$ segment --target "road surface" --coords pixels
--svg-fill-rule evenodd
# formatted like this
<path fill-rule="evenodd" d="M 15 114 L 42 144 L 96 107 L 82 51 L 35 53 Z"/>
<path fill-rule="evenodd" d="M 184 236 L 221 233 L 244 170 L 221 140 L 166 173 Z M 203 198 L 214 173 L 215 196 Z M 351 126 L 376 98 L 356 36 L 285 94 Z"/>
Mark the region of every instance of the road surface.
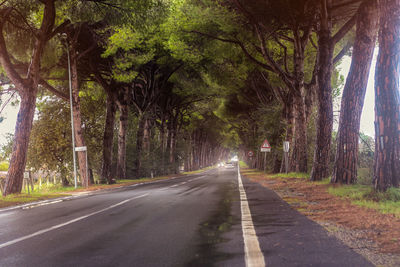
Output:
<path fill-rule="evenodd" d="M 218 168 L 199 174 L 114 190 L 65 200 L 45 205 L 36 205 L 8 210 L 0 210 L 0 266 L 258 266 L 372 266 L 369 262 L 334 238 L 327 235 L 326 231 L 318 225 L 292 209 L 273 192 L 243 177 L 239 178 L 236 168 Z"/>

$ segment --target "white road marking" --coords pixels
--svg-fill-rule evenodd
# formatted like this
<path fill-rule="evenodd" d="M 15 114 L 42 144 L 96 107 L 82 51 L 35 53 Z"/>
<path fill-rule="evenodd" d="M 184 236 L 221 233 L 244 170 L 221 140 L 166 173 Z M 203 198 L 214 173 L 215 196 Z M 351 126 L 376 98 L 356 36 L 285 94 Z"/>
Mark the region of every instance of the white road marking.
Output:
<path fill-rule="evenodd" d="M 60 199 L 58 200 L 57 200 L 49 202 L 40 203 L 28 206 L 22 207 L 22 209 L 29 209 L 41 206 L 53 204 L 58 203 L 64 201 Z"/>
<path fill-rule="evenodd" d="M 46 229 L 43 229 L 29 235 L 24 236 L 4 243 L 0 244 L 0 249 L 17 243 L 31 238 L 48 232 L 68 225 L 85 219 L 89 217 L 93 216 L 106 211 L 122 205 L 130 201 L 147 196 L 149 193 L 128 199 L 127 199 L 116 204 L 110 206 L 106 208 L 100 210 L 71 220 L 61 224 L 56 225 Z"/>
<path fill-rule="evenodd" d="M 190 182 L 206 177 L 207 176 L 201 176 L 199 177 L 190 179 L 186 181 L 172 185 L 173 186 L 169 186 L 165 188 L 159 190 L 166 190 L 170 188 L 179 187 L 177 186 L 183 185 Z"/>
<path fill-rule="evenodd" d="M 242 181 L 240 173 L 239 166 L 238 167 L 238 178 L 240 198 L 241 202 L 242 224 L 242 229 L 245 248 L 245 261 L 247 267 L 262 267 L 266 266 L 264 257 L 261 251 L 258 239 L 255 231 L 250 209 L 248 203 L 246 193 Z"/>

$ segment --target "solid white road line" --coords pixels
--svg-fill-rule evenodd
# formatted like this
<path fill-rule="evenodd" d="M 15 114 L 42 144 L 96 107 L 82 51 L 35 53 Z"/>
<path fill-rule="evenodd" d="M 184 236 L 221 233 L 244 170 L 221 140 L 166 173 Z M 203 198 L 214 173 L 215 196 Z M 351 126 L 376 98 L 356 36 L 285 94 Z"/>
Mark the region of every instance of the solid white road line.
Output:
<path fill-rule="evenodd" d="M 239 190 L 241 202 L 242 224 L 242 229 L 245 248 L 245 261 L 247 267 L 262 267 L 266 266 L 264 257 L 261 251 L 258 239 L 255 231 L 250 209 L 248 203 L 246 193 L 242 181 L 240 173 L 239 166 L 238 167 L 238 176 Z"/>
<path fill-rule="evenodd" d="M 31 238 L 48 232 L 68 225 L 85 219 L 87 218 L 106 211 L 114 208 L 124 204 L 130 201 L 147 196 L 149 193 L 128 199 L 127 199 L 116 204 L 110 206 L 106 208 L 100 210 L 74 219 L 61 224 L 56 225 L 49 228 L 43 229 L 34 233 L 13 240 L 0 244 L 0 249 L 17 243 Z"/>

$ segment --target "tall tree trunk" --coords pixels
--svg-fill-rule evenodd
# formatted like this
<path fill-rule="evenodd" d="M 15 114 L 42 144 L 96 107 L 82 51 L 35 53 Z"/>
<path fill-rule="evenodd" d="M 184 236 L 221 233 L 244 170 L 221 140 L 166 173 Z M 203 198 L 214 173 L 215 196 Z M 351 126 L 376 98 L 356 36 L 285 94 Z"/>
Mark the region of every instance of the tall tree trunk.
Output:
<path fill-rule="evenodd" d="M 11 156 L 10 165 L 6 178 L 3 193 L 4 196 L 14 193 L 20 193 L 22 189 L 23 179 L 23 174 L 25 169 L 26 163 L 29 140 L 35 109 L 36 98 L 37 92 L 37 88 L 31 88 L 30 91 L 27 87 L 21 95 L 21 101 L 16 124 L 14 138 L 14 143 Z"/>
<path fill-rule="evenodd" d="M 142 114 L 140 115 L 139 116 L 139 120 L 137 132 L 136 149 L 136 157 L 135 166 L 136 172 L 135 176 L 137 179 L 140 178 L 141 174 L 142 163 L 143 145 L 143 140 L 145 124 L 146 119 L 145 119 L 143 114 Z"/>
<path fill-rule="evenodd" d="M 165 173 L 165 162 L 166 142 L 165 125 L 165 119 L 164 115 L 161 119 L 160 132 L 160 137 L 161 163 L 161 174 L 164 175 Z"/>
<path fill-rule="evenodd" d="M 318 99 L 318 111 L 317 126 L 316 143 L 315 147 L 313 165 L 311 173 L 311 180 L 316 181 L 321 180 L 329 175 L 329 157 L 331 142 L 331 138 L 333 126 L 333 115 L 332 92 L 331 81 L 333 58 L 334 44 L 330 41 L 331 27 L 329 22 L 325 25 L 321 26 L 321 30 L 319 32 L 318 46 L 319 50 L 318 58 L 319 65 L 317 77 L 318 87 L 317 95 Z"/>
<path fill-rule="evenodd" d="M 39 77 L 41 64 L 41 60 L 45 46 L 50 39 L 52 34 L 56 15 L 55 9 L 54 0 L 42 1 L 44 6 L 41 25 L 39 29 L 34 28 L 35 34 L 35 43 L 31 55 L 30 64 L 27 70 L 25 77 L 22 77 L 15 68 L 11 61 L 9 51 L 8 53 L 3 31 L 5 24 L 9 19 L 10 14 L 16 10 L 12 8 L 4 8 L 2 14 L 0 21 L 0 62 L 5 73 L 17 89 L 21 98 L 21 102 L 15 129 L 14 139 L 14 143 L 10 162 L 10 166 L 7 173 L 3 195 L 5 196 L 14 193 L 20 193 L 22 189 L 23 175 L 26 165 L 26 159 L 31 129 L 34 115 Z"/>
<path fill-rule="evenodd" d="M 82 127 L 81 113 L 79 91 L 80 87 L 79 82 L 78 71 L 77 67 L 78 63 L 76 47 L 76 44 L 71 46 L 71 69 L 72 91 L 72 102 L 73 118 L 75 141 L 75 147 L 81 147 L 85 146 L 85 144 Z M 87 187 L 91 184 L 87 176 L 88 170 L 87 171 L 88 164 L 86 161 L 87 158 L 86 153 L 89 151 L 81 151 L 77 152 L 80 176 L 83 187 Z"/>
<path fill-rule="evenodd" d="M 333 54 L 336 43 L 341 40 L 354 25 L 356 21 L 356 16 L 351 17 L 332 37 L 332 17 L 330 13 L 332 10 L 332 0 L 320 0 L 320 19 L 318 35 L 318 68 L 316 69 L 318 89 L 317 91 L 318 105 L 317 132 L 316 137 L 316 143 L 315 147 L 313 165 L 310 179 L 313 181 L 321 180 L 329 175 L 329 163 L 333 124 L 333 114 L 332 91 L 331 81 L 333 66 Z"/>
<path fill-rule="evenodd" d="M 175 155 L 176 137 L 176 118 L 173 118 L 173 120 L 171 123 L 170 135 L 169 152 L 169 163 L 171 167 L 170 171 L 173 173 L 175 173 Z"/>
<path fill-rule="evenodd" d="M 293 96 L 294 116 L 294 132 L 295 134 L 292 142 L 293 150 L 292 154 L 290 167 L 291 171 L 307 173 L 307 128 L 305 112 L 305 107 L 303 98 L 301 94 Z"/>
<path fill-rule="evenodd" d="M 144 123 L 143 141 L 143 149 L 147 157 L 148 153 L 149 155 L 150 149 L 150 133 L 151 135 L 150 123 L 149 119 L 146 119 Z"/>
<path fill-rule="evenodd" d="M 400 56 L 400 0 L 382 0 L 380 3 L 380 11 L 379 51 L 376 68 L 375 81 L 375 157 L 374 176 L 373 180 L 375 188 L 380 191 L 384 191 L 391 186 L 398 187 L 400 182 L 400 139 L 399 141 L 400 117 L 399 111 L 400 103 L 399 88 Z"/>
<path fill-rule="evenodd" d="M 375 0 L 371 0 L 362 3 L 358 11 L 356 38 L 354 43 L 352 60 L 350 69 L 343 92 L 339 124 L 337 148 L 333 173 L 331 180 L 332 183 L 347 183 L 345 184 L 355 183 L 357 177 L 359 132 L 362 109 L 369 76 L 371 62 L 372 60 L 378 26 L 378 19 L 377 4 Z"/>
<path fill-rule="evenodd" d="M 292 99 L 292 95 L 289 95 L 287 103 L 284 104 L 284 111 L 283 109 L 286 125 L 285 141 L 292 143 L 293 136 L 294 130 L 294 124 L 293 119 L 294 121 L 293 110 Z M 280 173 L 286 172 L 285 171 L 285 156 L 283 152 L 282 154 Z M 290 155 L 291 159 L 292 155 Z M 293 152 L 293 150 L 290 151 Z M 255 166 L 252 167 L 255 168 Z"/>
<path fill-rule="evenodd" d="M 103 138 L 103 159 L 102 164 L 101 183 L 107 183 L 111 184 L 113 180 L 112 179 L 111 171 L 112 165 L 112 156 L 114 136 L 114 130 L 116 110 L 117 109 L 116 100 L 116 94 L 111 91 L 107 92 L 106 107 L 106 118 L 104 131 Z"/>
<path fill-rule="evenodd" d="M 293 29 L 294 37 L 294 53 L 293 58 L 294 68 L 293 75 L 295 79 L 294 84 L 295 92 L 293 96 L 294 115 L 295 131 L 294 129 L 295 137 L 293 144 L 293 151 L 291 161 L 291 170 L 297 172 L 307 172 L 307 122 L 307 118 L 305 98 L 304 73 L 305 47 L 309 38 L 310 30 L 302 34 L 305 36 L 300 36 L 300 29 L 296 27 Z"/>
<path fill-rule="evenodd" d="M 118 145 L 117 171 L 116 175 L 118 179 L 126 179 L 126 144 L 127 134 L 128 120 L 129 110 L 128 105 L 126 101 L 118 101 L 118 106 L 120 114 L 119 121 Z"/>

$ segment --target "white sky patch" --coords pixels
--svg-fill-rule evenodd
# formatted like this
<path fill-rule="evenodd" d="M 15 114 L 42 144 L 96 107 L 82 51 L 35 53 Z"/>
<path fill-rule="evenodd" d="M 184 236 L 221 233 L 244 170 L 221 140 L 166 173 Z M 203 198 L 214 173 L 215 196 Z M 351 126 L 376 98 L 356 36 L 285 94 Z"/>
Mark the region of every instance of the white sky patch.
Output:
<path fill-rule="evenodd" d="M 373 137 L 375 136 L 374 123 L 374 108 L 375 102 L 374 104 L 375 99 L 374 92 L 374 82 L 375 68 L 378 51 L 377 47 L 374 52 L 374 55 L 370 71 L 367 88 L 363 109 L 361 117 L 360 130 L 363 133 Z M 339 66 L 340 70 L 340 74 L 344 76 L 346 80 L 350 67 L 351 61 L 351 57 L 345 56 L 342 61 L 342 62 Z"/>
<path fill-rule="evenodd" d="M 17 118 L 19 107 L 19 105 L 13 106 L 15 105 L 8 104 L 4 109 L 0 115 L 2 117 L 4 117 L 4 119 L 0 124 L 0 146 L 4 145 L 8 142 L 7 141 L 6 137 L 8 133 L 14 134 L 15 126 Z M 6 102 L 9 97 L 9 95 L 3 95 L 2 97 L 1 95 L 2 103 L 3 104 Z"/>

